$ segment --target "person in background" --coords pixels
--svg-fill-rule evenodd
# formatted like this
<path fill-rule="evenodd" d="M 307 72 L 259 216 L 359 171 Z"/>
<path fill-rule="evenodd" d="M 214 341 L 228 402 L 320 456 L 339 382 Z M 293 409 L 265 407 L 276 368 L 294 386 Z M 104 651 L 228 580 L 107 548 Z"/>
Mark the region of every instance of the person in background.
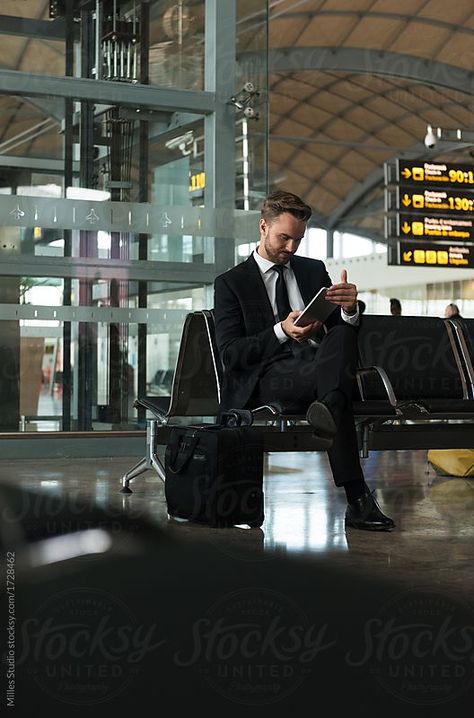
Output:
<path fill-rule="evenodd" d="M 453 303 L 449 303 L 446 307 L 444 313 L 444 317 L 447 318 L 451 318 L 455 317 L 462 318 L 459 309 L 457 305 Z"/>
<path fill-rule="evenodd" d="M 390 301 L 390 313 L 394 316 L 400 316 L 402 313 L 402 307 L 399 299 L 395 298 L 391 298 Z"/>

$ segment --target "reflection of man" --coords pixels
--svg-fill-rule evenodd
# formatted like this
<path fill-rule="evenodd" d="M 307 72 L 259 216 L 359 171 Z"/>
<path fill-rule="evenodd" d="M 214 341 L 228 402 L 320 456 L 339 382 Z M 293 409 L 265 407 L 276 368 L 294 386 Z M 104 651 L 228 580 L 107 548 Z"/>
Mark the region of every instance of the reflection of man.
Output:
<path fill-rule="evenodd" d="M 263 203 L 259 224 L 260 240 L 257 250 L 245 261 L 215 279 L 215 312 L 217 341 L 224 368 L 221 405 L 223 409 L 241 408 L 275 402 L 291 406 L 293 411 L 307 411 L 307 419 L 319 436 L 330 436 L 334 440 L 328 454 L 335 484 L 344 487 L 348 503 L 346 511 L 346 525 L 361 529 L 389 530 L 395 527 L 393 521 L 382 513 L 365 482 L 360 464 L 357 440 L 351 404 L 357 358 L 357 334 L 358 314 L 356 285 L 347 282 L 347 270 L 342 270 L 340 283 L 333 285 L 322 261 L 300 257 L 295 254 L 304 235 L 312 209 L 294 194 L 280 191 L 268 196 Z M 304 307 L 321 287 L 328 287 L 327 298 L 339 306 L 323 324 L 316 322 L 306 327 L 295 326 L 294 321 Z"/>

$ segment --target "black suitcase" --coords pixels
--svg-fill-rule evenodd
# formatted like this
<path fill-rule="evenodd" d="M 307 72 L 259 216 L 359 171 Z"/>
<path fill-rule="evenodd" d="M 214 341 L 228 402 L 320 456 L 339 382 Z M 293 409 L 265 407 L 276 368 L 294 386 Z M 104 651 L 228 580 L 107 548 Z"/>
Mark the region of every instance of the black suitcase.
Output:
<path fill-rule="evenodd" d="M 210 424 L 190 426 L 177 426 L 172 428 L 169 441 L 165 451 L 165 495 L 169 516 L 191 520 L 214 527 L 228 527 L 245 523 L 252 527 L 260 527 L 264 520 L 263 469 L 263 438 L 261 433 L 246 426 L 233 428 Z"/>

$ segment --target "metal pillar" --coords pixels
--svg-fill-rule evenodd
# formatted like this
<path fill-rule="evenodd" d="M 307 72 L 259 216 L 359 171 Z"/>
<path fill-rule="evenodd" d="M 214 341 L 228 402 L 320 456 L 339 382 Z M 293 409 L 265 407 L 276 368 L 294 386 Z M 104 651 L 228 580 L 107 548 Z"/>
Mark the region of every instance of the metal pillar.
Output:
<path fill-rule="evenodd" d="M 90 430 L 92 426 L 92 407 L 96 400 L 97 336 L 96 326 L 86 322 L 79 322 L 78 331 L 78 366 L 77 370 L 78 392 L 78 430 Z M 80 125 L 80 182 L 82 187 L 89 188 L 95 188 L 97 184 L 94 144 L 94 103 L 84 100 L 81 104 Z M 81 77 L 90 77 L 93 62 L 94 40 L 91 13 L 83 10 L 81 14 Z M 79 252 L 81 257 L 97 257 L 97 245 L 96 232 L 83 230 L 80 233 L 80 243 Z M 82 278 L 79 282 L 79 305 L 92 307 L 92 281 Z"/>
<path fill-rule="evenodd" d="M 205 193 L 205 206 L 217 208 L 229 208 L 229 222 L 232 222 L 232 211 L 235 206 L 235 108 L 227 102 L 235 90 L 235 72 L 236 4 L 235 0 L 206 0 L 205 11 L 205 90 L 216 94 L 215 111 L 204 119 L 205 149 L 204 167 L 206 180 Z M 234 265 L 234 241 L 216 238 L 215 255 L 216 266 L 223 269 Z"/>
<path fill-rule="evenodd" d="M 148 178 L 149 170 L 149 123 L 142 120 L 139 124 L 139 202 L 149 202 L 149 182 Z M 142 2 L 140 9 L 141 31 L 140 60 L 140 83 L 149 84 L 149 30 L 150 26 L 149 11 L 149 3 Z M 139 322 L 138 327 L 137 367 L 137 396 L 146 396 L 146 367 L 147 345 L 147 325 Z M 147 281 L 138 281 L 138 308 L 148 308 L 148 292 Z M 148 260 L 148 234 L 139 234 L 138 241 L 138 252 L 139 260 Z M 146 409 L 141 405 L 138 409 L 138 425 L 146 423 Z"/>
<path fill-rule="evenodd" d="M 330 229 L 327 229 L 326 236 L 327 234 L 326 243 L 326 250 L 327 258 L 333 258 L 334 256 L 334 230 Z"/>
<path fill-rule="evenodd" d="M 62 431 L 71 431 L 72 389 L 71 335 L 71 322 L 63 322 L 62 376 Z M 73 117 L 74 107 L 72 98 L 64 98 L 64 191 L 73 184 Z M 65 77 L 74 77 L 74 55 L 75 25 L 73 15 L 73 0 L 67 0 L 65 8 Z M 72 292 L 72 279 L 65 276 L 63 288 L 63 306 L 71 306 Z M 72 257 L 72 233 L 71 229 L 64 229 L 64 257 Z"/>

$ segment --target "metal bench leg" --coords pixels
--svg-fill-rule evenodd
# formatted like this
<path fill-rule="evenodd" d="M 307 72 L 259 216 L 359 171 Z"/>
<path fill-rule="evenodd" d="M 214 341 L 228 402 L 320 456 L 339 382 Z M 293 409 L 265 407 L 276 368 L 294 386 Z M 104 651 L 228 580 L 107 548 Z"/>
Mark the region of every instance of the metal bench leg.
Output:
<path fill-rule="evenodd" d="M 133 493 L 129 487 L 129 482 L 146 471 L 150 468 L 149 461 L 148 457 L 144 457 L 123 475 L 122 480 L 122 489 L 119 491 L 126 494 Z"/>
<path fill-rule="evenodd" d="M 155 470 L 161 480 L 164 482 L 165 478 L 165 473 L 163 463 L 156 453 L 156 436 L 157 420 L 152 419 L 147 422 L 147 451 L 146 456 L 137 463 L 122 476 L 122 487 L 119 493 L 128 494 L 133 493 L 129 486 L 130 481 L 141 475 L 146 471 L 151 469 Z"/>
<path fill-rule="evenodd" d="M 161 460 L 158 456 L 156 452 L 157 440 L 156 435 L 156 431 L 158 423 L 155 419 L 149 422 L 149 430 L 147 448 L 148 459 L 150 468 L 154 469 L 162 481 L 165 482 L 165 471 L 164 466 Z"/>

